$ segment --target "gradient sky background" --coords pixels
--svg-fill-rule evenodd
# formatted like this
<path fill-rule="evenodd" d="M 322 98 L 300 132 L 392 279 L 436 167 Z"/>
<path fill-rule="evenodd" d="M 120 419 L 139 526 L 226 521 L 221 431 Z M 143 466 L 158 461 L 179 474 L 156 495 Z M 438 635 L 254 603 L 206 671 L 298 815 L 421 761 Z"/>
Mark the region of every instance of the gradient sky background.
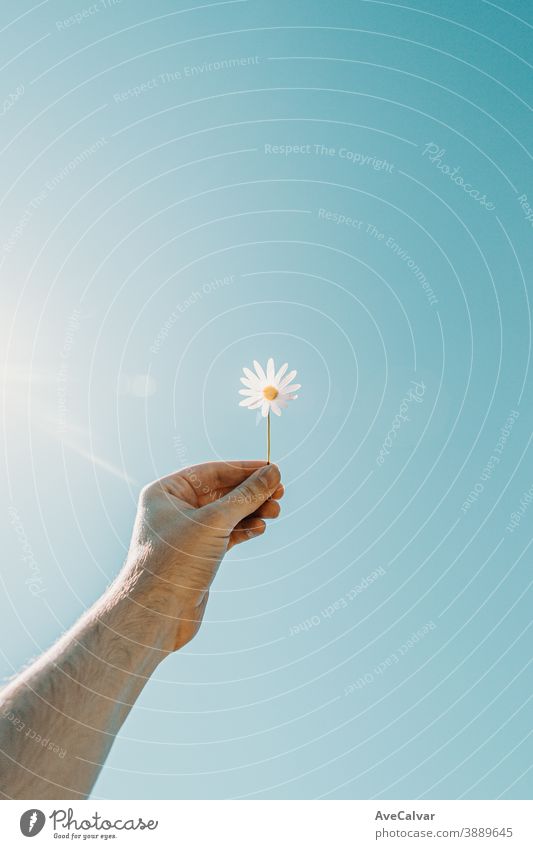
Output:
<path fill-rule="evenodd" d="M 273 427 L 273 455 L 288 487 L 281 517 L 262 538 L 231 552 L 216 579 L 203 628 L 195 641 L 161 665 L 121 731 L 94 791 L 95 798 L 531 798 L 531 555 L 533 496 L 530 279 L 533 260 L 533 228 L 522 195 L 532 207 L 531 4 L 517 0 L 415 0 L 411 3 L 236 0 L 212 3 L 46 2 L 1 5 L 1 229 L 2 485 L 0 496 L 3 547 L 0 616 L 0 673 L 7 678 L 59 636 L 103 591 L 123 564 L 140 487 L 175 468 L 211 458 L 262 457 L 265 450 L 265 423 L 237 405 L 241 367 L 270 356 L 299 370 L 300 397 Z M 400 410 L 407 407 L 381 464 L 377 459 Z M 453 171 L 485 198 L 485 205 L 452 180 Z M 379 568 L 377 579 L 355 597 L 350 591 Z M 400 647 L 418 630 L 423 633 L 403 654 Z M 270 146 L 304 146 L 286 155 Z"/>

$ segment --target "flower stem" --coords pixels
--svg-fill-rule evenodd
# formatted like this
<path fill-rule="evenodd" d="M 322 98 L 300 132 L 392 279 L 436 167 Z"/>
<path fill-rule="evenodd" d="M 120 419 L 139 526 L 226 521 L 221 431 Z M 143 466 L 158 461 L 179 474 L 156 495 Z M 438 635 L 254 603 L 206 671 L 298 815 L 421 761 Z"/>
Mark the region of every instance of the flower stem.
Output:
<path fill-rule="evenodd" d="M 270 418 L 270 409 L 267 418 L 267 464 L 270 464 L 271 444 Z"/>

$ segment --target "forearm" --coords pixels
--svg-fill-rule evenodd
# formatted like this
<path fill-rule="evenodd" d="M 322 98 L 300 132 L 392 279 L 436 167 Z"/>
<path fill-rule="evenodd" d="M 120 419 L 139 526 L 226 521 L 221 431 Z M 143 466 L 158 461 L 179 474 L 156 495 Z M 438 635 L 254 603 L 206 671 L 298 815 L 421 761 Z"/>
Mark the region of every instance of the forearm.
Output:
<path fill-rule="evenodd" d="M 158 664 L 169 653 L 169 640 L 164 619 L 146 608 L 144 595 L 138 591 L 135 581 L 116 585 L 49 651 L 34 663 L 0 693 L 0 791 L 4 798 L 83 798 L 88 795 L 117 733 L 144 685 Z"/>

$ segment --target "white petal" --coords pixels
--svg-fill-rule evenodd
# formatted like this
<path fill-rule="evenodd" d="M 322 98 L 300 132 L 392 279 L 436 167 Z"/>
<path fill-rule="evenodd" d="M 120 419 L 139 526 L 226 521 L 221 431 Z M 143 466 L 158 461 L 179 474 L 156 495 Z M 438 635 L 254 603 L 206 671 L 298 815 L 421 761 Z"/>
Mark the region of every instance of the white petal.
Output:
<path fill-rule="evenodd" d="M 271 408 L 274 413 L 278 416 L 281 416 L 281 409 L 278 403 L 275 400 L 271 402 Z"/>
<path fill-rule="evenodd" d="M 243 367 L 243 371 L 246 377 L 251 380 L 257 380 L 257 376 L 250 369 L 246 367 Z"/>
<path fill-rule="evenodd" d="M 246 396 L 254 396 L 257 400 L 257 398 L 261 397 L 257 390 L 253 389 L 241 389 L 240 391 L 239 389 L 239 394 Z"/>
<path fill-rule="evenodd" d="M 256 409 L 262 406 L 263 402 L 263 398 L 262 397 L 258 399 L 260 400 L 254 401 L 254 402 L 250 407 L 250 409 Z"/>
<path fill-rule="evenodd" d="M 275 371 L 274 360 L 270 357 L 267 362 L 266 375 L 267 380 L 270 384 L 274 382 L 275 376 Z"/>
<path fill-rule="evenodd" d="M 276 375 L 275 376 L 275 382 L 277 385 L 285 373 L 288 367 L 288 363 L 284 363 L 278 371 Z"/>
<path fill-rule="evenodd" d="M 263 417 L 267 417 L 270 407 L 270 402 L 266 400 L 262 402 L 262 408 L 261 410 Z"/>
<path fill-rule="evenodd" d="M 254 379 L 250 381 L 250 388 L 255 389 L 259 394 L 262 390 L 263 386 L 256 376 L 254 374 Z"/>
<path fill-rule="evenodd" d="M 246 387 L 251 388 L 252 386 L 252 382 L 250 379 L 243 377 L 241 377 L 240 380 Z"/>
<path fill-rule="evenodd" d="M 250 406 L 255 403 L 257 403 L 255 397 L 249 397 L 251 398 L 246 398 L 239 402 L 239 406 Z"/>
<path fill-rule="evenodd" d="M 283 394 L 288 394 L 296 391 L 301 388 L 301 384 L 290 384 L 292 385 L 283 388 L 282 393 Z"/>
<path fill-rule="evenodd" d="M 256 361 L 254 359 L 254 367 L 261 382 L 266 383 L 266 376 L 264 371 L 260 364 Z"/>
<path fill-rule="evenodd" d="M 280 389 L 284 389 L 287 385 L 289 385 L 294 378 L 297 374 L 297 370 L 293 370 L 287 375 L 281 381 L 279 385 Z"/>

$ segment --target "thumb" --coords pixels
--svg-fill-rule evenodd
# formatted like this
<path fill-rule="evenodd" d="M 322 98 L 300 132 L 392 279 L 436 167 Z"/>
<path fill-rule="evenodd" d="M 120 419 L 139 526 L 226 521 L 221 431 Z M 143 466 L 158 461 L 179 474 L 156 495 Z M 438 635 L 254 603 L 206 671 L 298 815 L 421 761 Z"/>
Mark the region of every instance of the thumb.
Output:
<path fill-rule="evenodd" d="M 227 526 L 232 528 L 240 521 L 257 510 L 274 492 L 279 485 L 281 476 L 278 467 L 272 463 L 264 466 L 249 476 L 237 487 L 220 499 L 212 503 L 210 507 Z"/>

